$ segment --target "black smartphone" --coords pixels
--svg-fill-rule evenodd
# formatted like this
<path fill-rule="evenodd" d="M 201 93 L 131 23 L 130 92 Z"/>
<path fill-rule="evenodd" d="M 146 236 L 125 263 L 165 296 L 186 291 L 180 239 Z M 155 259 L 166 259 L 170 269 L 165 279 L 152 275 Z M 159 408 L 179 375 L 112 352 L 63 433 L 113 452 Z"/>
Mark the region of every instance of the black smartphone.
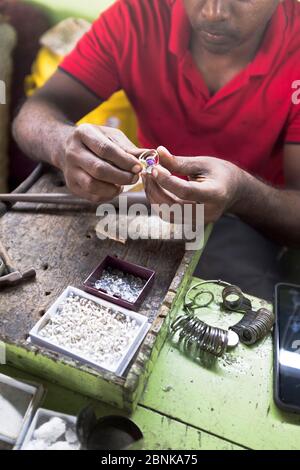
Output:
<path fill-rule="evenodd" d="M 300 286 L 281 283 L 276 286 L 275 293 L 275 313 L 276 315 L 274 355 L 274 373 L 275 391 L 274 396 L 277 406 L 286 411 L 296 412 L 300 413 Z"/>

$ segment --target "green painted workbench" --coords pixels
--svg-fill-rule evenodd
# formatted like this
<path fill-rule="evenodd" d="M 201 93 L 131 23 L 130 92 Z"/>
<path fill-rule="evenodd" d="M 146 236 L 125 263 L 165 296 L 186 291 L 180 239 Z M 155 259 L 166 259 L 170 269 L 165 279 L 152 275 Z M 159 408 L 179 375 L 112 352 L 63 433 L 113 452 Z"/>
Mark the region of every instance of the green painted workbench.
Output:
<path fill-rule="evenodd" d="M 269 336 L 258 345 L 250 348 L 241 345 L 221 359 L 217 360 L 209 367 L 194 362 L 182 354 L 175 345 L 167 340 L 156 363 L 146 389 L 132 418 L 141 428 L 145 434 L 144 448 L 148 450 L 169 449 L 189 450 L 202 449 L 298 449 L 300 445 L 300 417 L 280 412 L 275 406 L 272 397 L 272 340 Z M 45 382 L 48 392 L 44 406 L 54 410 L 76 414 L 90 399 Z M 216 302 L 203 313 L 203 318 L 212 321 L 218 319 L 225 326 L 233 323 L 238 319 L 238 315 L 224 313 L 219 310 L 220 286 L 210 286 L 215 294 Z M 121 412 L 98 402 L 94 402 L 99 415 Z M 3 365 L 0 371 L 22 378 L 35 379 Z M 261 305 L 265 302 L 254 299 L 255 306 Z M 173 314 L 180 312 L 181 306 L 177 305 Z"/>

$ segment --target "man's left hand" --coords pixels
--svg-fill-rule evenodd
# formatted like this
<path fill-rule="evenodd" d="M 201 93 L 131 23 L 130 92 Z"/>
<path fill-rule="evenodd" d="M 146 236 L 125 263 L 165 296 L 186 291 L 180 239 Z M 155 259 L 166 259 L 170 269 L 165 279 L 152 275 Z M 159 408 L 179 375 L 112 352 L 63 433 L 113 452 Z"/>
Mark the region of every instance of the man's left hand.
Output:
<path fill-rule="evenodd" d="M 205 222 L 208 223 L 214 222 L 219 219 L 221 215 L 232 208 L 238 200 L 244 172 L 235 165 L 229 162 L 213 157 L 180 157 L 171 155 L 164 147 L 159 147 L 158 151 L 160 156 L 160 165 L 154 169 L 152 175 L 148 175 L 144 178 L 146 194 L 151 204 L 166 204 L 171 205 L 175 203 L 185 204 L 190 203 L 194 203 L 205 204 Z M 188 180 L 184 180 L 174 176 L 175 174 L 186 176 Z"/>

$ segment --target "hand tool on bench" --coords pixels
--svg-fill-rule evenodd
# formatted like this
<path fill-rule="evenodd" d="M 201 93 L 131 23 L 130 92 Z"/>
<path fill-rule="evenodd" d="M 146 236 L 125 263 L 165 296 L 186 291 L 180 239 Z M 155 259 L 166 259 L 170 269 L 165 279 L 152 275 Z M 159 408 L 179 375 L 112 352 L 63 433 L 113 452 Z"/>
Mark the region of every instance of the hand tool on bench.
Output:
<path fill-rule="evenodd" d="M 13 287 L 36 277 L 36 272 L 34 268 L 27 269 L 22 273 L 18 270 L 13 267 L 11 259 L 7 251 L 3 245 L 0 240 L 0 259 L 2 260 L 4 267 L 3 266 L 2 276 L 0 273 L 0 291 L 7 287 Z"/>
<path fill-rule="evenodd" d="M 91 203 L 82 199 L 73 196 L 69 194 L 60 193 L 56 194 L 56 193 L 51 194 L 39 193 L 38 194 L 32 193 L 20 194 L 16 194 L 10 193 L 12 194 L 0 194 L 0 200 L 4 202 L 17 203 L 17 202 L 34 203 L 55 204 L 62 205 L 60 204 L 73 205 L 91 205 Z"/>
<path fill-rule="evenodd" d="M 3 274 L 6 274 L 7 275 L 15 271 L 17 271 L 13 266 L 12 260 L 11 259 L 7 251 L 0 240 L 0 256 L 3 261 L 4 265 L 2 276 L 3 278 Z"/>
<path fill-rule="evenodd" d="M 41 176 L 42 175 L 44 171 L 45 165 L 41 163 L 40 162 L 37 166 L 29 176 L 14 190 L 12 194 L 17 194 L 26 193 Z M 6 213 L 12 207 L 14 203 L 10 202 L 3 203 L 0 199 L 0 217 Z"/>
<path fill-rule="evenodd" d="M 36 277 L 36 272 L 34 268 L 30 268 L 22 273 L 19 271 L 15 271 L 7 275 L 0 277 L 0 291 L 5 288 L 8 287 L 13 287 L 32 279 Z"/>
<path fill-rule="evenodd" d="M 0 194 L 0 201 L 12 203 L 20 202 L 45 204 L 64 205 L 97 206 L 102 204 L 96 203 L 92 203 L 83 199 L 79 198 L 67 193 L 34 193 L 18 194 L 10 193 L 8 194 Z M 138 192 L 126 192 L 115 198 L 111 201 L 106 202 L 112 204 L 116 207 L 118 207 L 120 202 L 123 198 L 127 200 L 127 206 L 129 207 L 134 204 L 142 203 L 147 204 L 146 198 L 144 193 Z"/>

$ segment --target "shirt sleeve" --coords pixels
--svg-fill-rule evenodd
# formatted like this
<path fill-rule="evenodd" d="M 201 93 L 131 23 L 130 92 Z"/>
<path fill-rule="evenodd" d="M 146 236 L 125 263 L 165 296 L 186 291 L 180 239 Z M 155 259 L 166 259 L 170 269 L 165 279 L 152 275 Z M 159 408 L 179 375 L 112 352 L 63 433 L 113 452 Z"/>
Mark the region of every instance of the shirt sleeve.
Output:
<path fill-rule="evenodd" d="M 298 89 L 293 96 L 293 103 L 290 114 L 287 126 L 285 140 L 286 143 L 299 143 L 300 145 L 300 92 Z"/>
<path fill-rule="evenodd" d="M 59 68 L 75 78 L 102 100 L 106 100 L 115 92 L 122 88 L 120 81 L 119 70 L 120 59 L 122 52 L 122 38 L 124 30 L 123 16 L 124 1 L 118 0 L 115 4 L 103 13 L 93 24 L 89 32 L 85 34 L 71 53 L 64 58 Z"/>

